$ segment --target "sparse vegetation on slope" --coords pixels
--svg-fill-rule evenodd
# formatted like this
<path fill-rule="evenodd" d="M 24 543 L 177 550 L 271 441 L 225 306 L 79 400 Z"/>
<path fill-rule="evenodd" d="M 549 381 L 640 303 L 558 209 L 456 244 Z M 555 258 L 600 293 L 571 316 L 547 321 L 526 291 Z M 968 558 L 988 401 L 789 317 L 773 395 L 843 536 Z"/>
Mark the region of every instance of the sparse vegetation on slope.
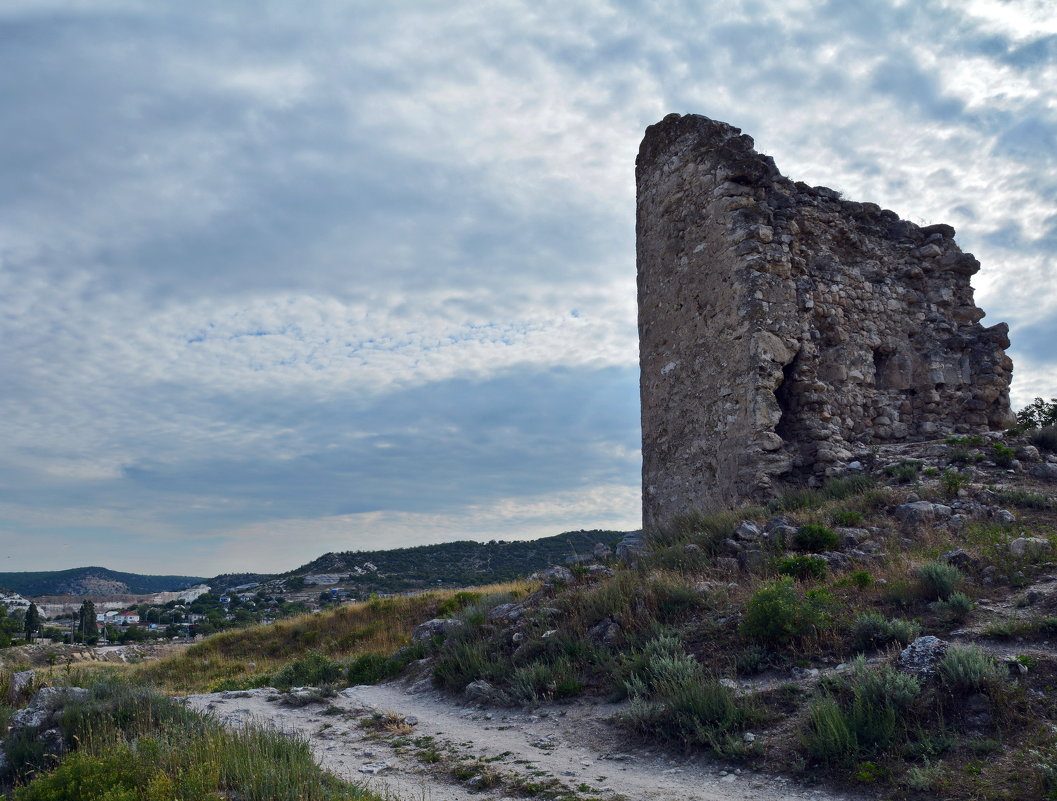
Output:
<path fill-rule="evenodd" d="M 295 680 L 299 673 L 289 674 L 290 666 L 312 655 L 339 666 L 339 675 L 345 675 L 351 666 L 356 681 L 376 674 L 380 679 L 399 671 L 405 660 L 392 660 L 395 653 L 409 643 L 412 630 L 422 621 L 443 613 L 442 606 L 450 610 L 459 608 L 459 593 L 452 591 L 436 591 L 417 595 L 378 599 L 345 605 L 316 614 L 309 614 L 264 625 L 216 634 L 175 656 L 133 668 L 137 678 L 173 692 L 209 692 L 214 690 L 313 683 L 311 669 L 306 666 L 300 669 L 302 680 Z M 516 582 L 482 588 L 483 593 L 498 592 L 524 594 L 530 585 Z"/>
<path fill-rule="evenodd" d="M 60 714 L 59 728 L 66 747 L 75 750 L 56 767 L 40 745 L 37 731 L 24 731 L 7 743 L 7 779 L 19 784 L 13 796 L 16 801 L 161 801 L 168 799 L 238 798 L 242 801 L 351 801 L 378 797 L 336 779 L 319 768 L 305 740 L 248 724 L 236 732 L 148 689 L 111 679 L 93 686 L 85 698 L 68 702 Z"/>
<path fill-rule="evenodd" d="M 1057 508 L 1053 486 L 1000 463 L 987 443 L 960 442 L 901 448 L 868 466 L 869 474 L 835 478 L 820 487 L 791 489 L 772 505 L 681 517 L 664 531 L 647 533 L 647 549 L 629 551 L 625 561 L 546 570 L 540 584 L 517 584 L 371 601 L 277 624 L 213 637 L 173 659 L 132 669 L 138 677 L 178 691 L 266 686 L 333 685 L 383 680 L 406 670 L 476 704 L 529 705 L 588 696 L 628 699 L 622 722 L 630 733 L 689 749 L 702 748 L 760 767 L 878 787 L 886 797 L 1039 799 L 1057 789 L 1057 711 L 1048 694 L 1057 677 L 1057 653 L 1049 643 L 1057 629 L 1057 595 L 1045 579 L 1057 569 Z M 934 659 L 923 667 L 901 665 L 898 651 L 922 635 L 938 638 Z M 416 625 L 440 617 L 428 636 L 410 643 Z M 1023 439 L 1008 443 L 1008 449 L 1034 459 Z M 914 461 L 913 473 L 888 468 Z"/>

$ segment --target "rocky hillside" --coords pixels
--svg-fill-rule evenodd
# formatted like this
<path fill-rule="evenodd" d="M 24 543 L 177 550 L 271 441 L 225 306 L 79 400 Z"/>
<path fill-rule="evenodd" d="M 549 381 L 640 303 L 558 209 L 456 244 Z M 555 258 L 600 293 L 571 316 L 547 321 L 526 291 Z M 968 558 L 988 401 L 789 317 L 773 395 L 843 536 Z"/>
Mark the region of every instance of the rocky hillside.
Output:
<path fill-rule="evenodd" d="M 457 696 L 484 705 L 525 705 L 584 696 L 624 697 L 628 704 L 618 717 L 626 732 L 681 750 L 704 750 L 752 768 L 820 778 L 881 793 L 884 798 L 1033 799 L 1057 797 L 1057 707 L 1051 699 L 1057 668 L 1057 443 L 994 434 L 880 448 L 847 472 L 817 487 L 792 488 L 768 507 L 748 507 L 712 515 L 688 515 L 648 537 L 629 563 L 594 569 L 555 567 L 542 575 L 543 587 L 528 598 L 495 597 L 422 627 L 420 641 L 430 643 L 425 677 Z"/>
<path fill-rule="evenodd" d="M 160 576 L 119 572 L 96 566 L 58 571 L 0 573 L 0 586 L 28 597 L 52 595 L 75 595 L 80 596 L 122 594 L 142 594 L 181 590 L 202 582 L 203 578 L 171 575 Z"/>

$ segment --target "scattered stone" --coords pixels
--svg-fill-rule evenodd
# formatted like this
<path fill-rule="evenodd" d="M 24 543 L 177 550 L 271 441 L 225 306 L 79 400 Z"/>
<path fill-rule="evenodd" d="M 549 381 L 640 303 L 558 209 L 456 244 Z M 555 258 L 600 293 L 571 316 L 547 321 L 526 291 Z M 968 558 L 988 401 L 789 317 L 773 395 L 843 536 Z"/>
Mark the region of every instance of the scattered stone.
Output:
<path fill-rule="evenodd" d="M 382 762 L 368 763 L 358 768 L 358 772 L 369 775 L 376 775 L 390 768 L 390 763 L 386 761 L 380 761 Z"/>
<path fill-rule="evenodd" d="M 830 570 L 834 572 L 850 568 L 852 563 L 850 557 L 841 552 L 827 551 L 818 555 L 825 560 Z"/>
<path fill-rule="evenodd" d="M 617 558 L 625 562 L 630 563 L 640 556 L 647 554 L 650 550 L 644 539 L 641 531 L 627 533 L 615 547 L 615 553 Z"/>
<path fill-rule="evenodd" d="M 24 708 L 15 712 L 11 719 L 11 727 L 15 730 L 24 728 L 41 729 L 50 728 L 56 724 L 63 708 L 68 701 L 82 699 L 88 697 L 88 690 L 75 687 L 43 687 L 36 692 L 28 705 Z"/>
<path fill-rule="evenodd" d="M 1039 558 L 1049 553 L 1051 546 L 1048 540 L 1042 538 L 1030 537 L 1021 537 L 1013 540 L 1009 544 L 1009 550 L 1011 554 L 1018 557 Z"/>
<path fill-rule="evenodd" d="M 993 517 L 998 523 L 1005 524 L 1013 524 L 1016 520 L 1015 515 L 1006 509 L 998 509 L 993 513 Z"/>
<path fill-rule="evenodd" d="M 468 684 L 464 689 L 464 695 L 471 701 L 481 703 L 489 703 L 496 697 L 496 689 L 491 683 L 483 679 L 478 679 Z"/>
<path fill-rule="evenodd" d="M 897 506 L 893 513 L 897 520 L 901 521 L 905 526 L 912 527 L 940 520 L 949 519 L 953 514 L 951 507 L 926 501 L 915 501 Z"/>
<path fill-rule="evenodd" d="M 903 671 L 924 677 L 934 674 L 938 663 L 946 653 L 949 647 L 948 643 L 933 636 L 924 636 L 916 639 L 904 648 L 899 657 L 899 666 Z"/>
<path fill-rule="evenodd" d="M 581 579 L 586 582 L 594 582 L 599 581 L 605 578 L 611 577 L 616 574 L 612 569 L 603 565 L 595 564 L 591 564 L 582 569 Z"/>
<path fill-rule="evenodd" d="M 608 644 L 612 644 L 616 643 L 621 639 L 622 631 L 620 625 L 610 618 L 607 618 L 589 629 L 588 634 L 593 641 Z"/>
<path fill-rule="evenodd" d="M 569 584 L 573 582 L 574 576 L 571 570 L 565 566 L 553 565 L 544 570 L 535 572 L 529 576 L 529 580 L 538 581 L 544 584 L 551 584 L 560 583 Z"/>
<path fill-rule="evenodd" d="M 949 564 L 959 568 L 974 568 L 977 564 L 977 560 L 961 548 L 957 548 L 943 554 L 941 559 Z"/>
<path fill-rule="evenodd" d="M 13 672 L 8 690 L 9 702 L 14 706 L 31 688 L 36 673 L 35 669 Z"/>
<path fill-rule="evenodd" d="M 524 615 L 526 610 L 524 604 L 514 603 L 506 603 L 495 606 L 488 614 L 487 619 L 492 622 L 501 621 L 516 622 Z"/>
<path fill-rule="evenodd" d="M 738 555 L 738 562 L 741 568 L 747 572 L 758 572 L 763 570 L 769 566 L 771 562 L 771 557 L 769 553 L 759 549 L 743 550 Z"/>
<path fill-rule="evenodd" d="M 834 531 L 838 536 L 841 547 L 854 547 L 870 537 L 870 533 L 867 529 L 861 528 L 835 528 Z"/>
<path fill-rule="evenodd" d="M 763 532 L 760 529 L 753 521 L 744 520 L 739 523 L 734 532 L 735 539 L 745 541 L 754 541 L 758 540 Z"/>
<path fill-rule="evenodd" d="M 769 520 L 765 525 L 765 531 L 770 532 L 774 532 L 783 527 L 791 527 L 795 530 L 796 521 L 791 517 L 784 515 L 776 515 Z"/>
<path fill-rule="evenodd" d="M 1033 445 L 1024 445 L 1017 449 L 1015 455 L 1017 459 L 1022 461 L 1037 462 L 1041 460 L 1041 456 L 1038 448 Z"/>
<path fill-rule="evenodd" d="M 417 694 L 430 691 L 433 687 L 433 679 L 431 675 L 417 680 L 406 689 L 407 694 Z"/>
<path fill-rule="evenodd" d="M 994 720 L 990 711 L 990 701 L 986 695 L 977 693 L 968 697 L 965 702 L 965 706 L 967 713 L 965 720 L 971 726 L 985 726 L 990 724 Z"/>
<path fill-rule="evenodd" d="M 755 742 L 757 738 L 755 734 L 750 732 L 745 732 L 743 735 L 744 742 L 749 743 Z"/>
<path fill-rule="evenodd" d="M 425 622 L 416 627 L 412 634 L 412 640 L 417 641 L 426 641 L 431 640 L 435 637 L 445 638 L 453 631 L 460 628 L 464 625 L 462 621 L 450 618 L 436 618 Z"/>
<path fill-rule="evenodd" d="M 1051 482 L 1057 482 L 1057 464 L 1047 462 L 1036 465 L 1029 471 L 1029 475 L 1044 481 Z"/>

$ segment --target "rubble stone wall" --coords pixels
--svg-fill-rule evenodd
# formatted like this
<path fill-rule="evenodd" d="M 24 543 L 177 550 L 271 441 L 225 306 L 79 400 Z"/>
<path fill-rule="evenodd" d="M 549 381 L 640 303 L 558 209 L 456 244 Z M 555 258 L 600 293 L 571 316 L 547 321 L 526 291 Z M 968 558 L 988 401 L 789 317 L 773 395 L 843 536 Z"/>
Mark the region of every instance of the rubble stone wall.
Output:
<path fill-rule="evenodd" d="M 874 204 L 844 201 L 836 191 L 791 181 L 735 127 L 699 115 L 672 115 L 647 129 L 636 163 L 638 288 L 643 449 L 643 518 L 647 530 L 691 509 L 707 510 L 772 495 L 779 480 L 817 478 L 835 473 L 872 444 L 981 432 L 1010 423 L 1008 391 L 1012 368 L 1006 324 L 982 327 L 969 279 L 979 268 L 978 260 L 957 248 L 950 225 L 917 226 Z"/>

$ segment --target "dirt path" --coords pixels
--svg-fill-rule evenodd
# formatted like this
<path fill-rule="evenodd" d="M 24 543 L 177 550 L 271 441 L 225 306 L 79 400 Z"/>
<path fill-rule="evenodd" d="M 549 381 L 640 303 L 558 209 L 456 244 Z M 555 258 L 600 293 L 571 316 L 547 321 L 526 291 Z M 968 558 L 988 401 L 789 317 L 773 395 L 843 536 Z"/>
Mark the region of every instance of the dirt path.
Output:
<path fill-rule="evenodd" d="M 401 801 L 487 801 L 523 798 L 535 787 L 560 788 L 583 799 L 671 801 L 785 801 L 796 798 L 817 801 L 851 801 L 859 796 L 833 794 L 785 779 L 734 768 L 700 755 L 686 756 L 630 742 L 608 720 L 620 707 L 608 704 L 579 703 L 525 711 L 458 706 L 433 691 L 409 693 L 402 685 L 352 687 L 329 699 L 297 708 L 278 702 L 274 689 L 189 696 L 188 704 L 235 726 L 254 721 L 306 736 L 324 768 L 342 778 L 361 783 Z"/>

